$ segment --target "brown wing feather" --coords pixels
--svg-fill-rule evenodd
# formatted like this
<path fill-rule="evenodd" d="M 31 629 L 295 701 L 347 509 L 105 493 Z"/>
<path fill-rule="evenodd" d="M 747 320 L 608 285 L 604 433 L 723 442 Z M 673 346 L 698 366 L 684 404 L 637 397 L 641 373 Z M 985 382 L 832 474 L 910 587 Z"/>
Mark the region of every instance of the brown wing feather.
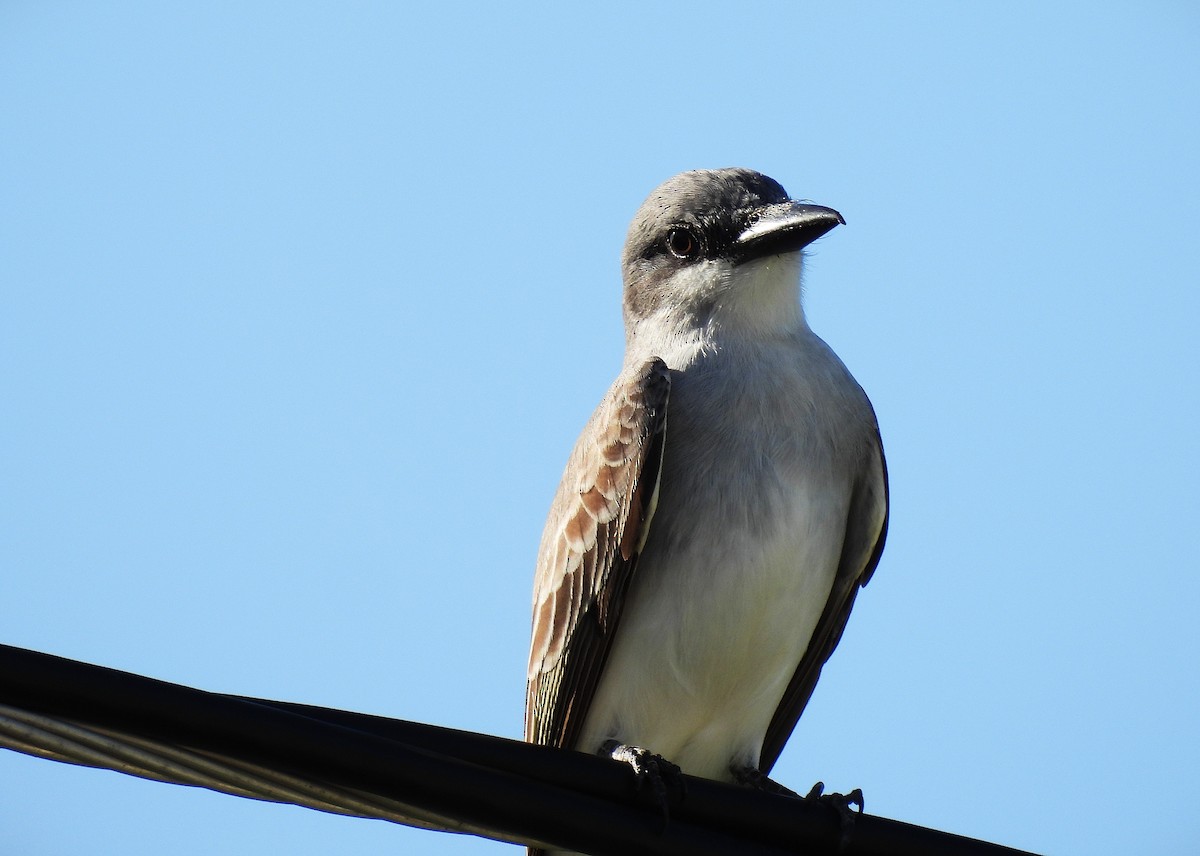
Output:
<path fill-rule="evenodd" d="M 879 561 L 886 537 L 888 518 L 888 484 L 886 464 L 877 434 L 879 472 L 872 468 L 858 480 L 848 509 L 846 531 L 837 574 L 828 600 L 806 651 L 768 727 L 760 757 L 759 769 L 767 774 L 778 758 L 814 690 L 822 669 L 839 642 L 859 588 L 866 585 Z"/>
<path fill-rule="evenodd" d="M 526 741 L 565 747 L 573 747 L 589 707 L 617 625 L 624 596 L 636 565 L 640 534 L 649 521 L 660 465 L 670 379 L 666 365 L 657 357 L 619 378 L 596 410 L 577 443 L 554 500 L 541 543 L 535 579 L 525 727 Z"/>

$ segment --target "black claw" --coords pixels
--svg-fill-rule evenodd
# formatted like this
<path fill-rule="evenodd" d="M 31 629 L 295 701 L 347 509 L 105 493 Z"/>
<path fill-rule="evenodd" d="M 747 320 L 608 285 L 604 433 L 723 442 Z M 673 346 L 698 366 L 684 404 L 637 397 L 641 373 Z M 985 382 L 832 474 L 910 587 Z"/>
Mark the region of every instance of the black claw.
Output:
<path fill-rule="evenodd" d="M 848 806 L 851 805 L 857 805 L 858 809 L 857 813 L 861 814 L 865 812 L 865 799 L 861 788 L 856 788 L 845 795 Z"/>
<path fill-rule="evenodd" d="M 817 782 L 804 799 L 810 801 L 814 801 L 829 808 L 837 813 L 839 819 L 840 833 L 840 845 L 843 850 L 848 844 L 850 833 L 856 823 L 856 812 L 852 811 L 850 806 L 858 806 L 857 814 L 861 814 L 865 809 L 865 802 L 862 790 L 857 788 L 846 794 L 835 793 L 825 794 L 823 782 Z"/>
<path fill-rule="evenodd" d="M 850 832 L 854 828 L 856 812 L 851 810 L 851 806 L 857 806 L 859 815 L 865 811 L 865 802 L 862 790 L 857 788 L 846 794 L 835 793 L 825 794 L 824 782 L 817 781 L 804 797 L 772 780 L 755 767 L 731 765 L 730 770 L 737 783 L 765 792 L 790 796 L 825 806 L 838 814 L 841 837 L 840 845 L 843 850 L 849 843 Z"/>
<path fill-rule="evenodd" d="M 607 756 L 630 766 L 635 774 L 638 793 L 648 784 L 662 813 L 663 821 L 662 830 L 665 830 L 669 817 L 668 783 L 675 785 L 682 796 L 686 795 L 686 785 L 679 767 L 666 759 L 643 748 L 627 745 L 615 740 L 608 740 L 601 746 L 599 754 Z"/>

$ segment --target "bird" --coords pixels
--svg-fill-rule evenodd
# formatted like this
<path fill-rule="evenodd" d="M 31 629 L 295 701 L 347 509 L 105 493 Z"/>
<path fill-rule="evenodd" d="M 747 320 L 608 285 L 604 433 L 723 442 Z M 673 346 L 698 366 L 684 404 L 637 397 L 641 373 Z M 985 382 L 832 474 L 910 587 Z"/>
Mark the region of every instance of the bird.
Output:
<path fill-rule="evenodd" d="M 888 524 L 888 477 L 876 414 L 866 394 L 832 349 L 809 328 L 800 297 L 805 247 L 846 221 L 833 209 L 792 199 L 776 180 L 748 168 L 683 171 L 652 190 L 631 221 L 622 255 L 625 352 L 621 370 L 578 437 L 551 505 L 536 559 L 525 721 L 526 741 L 639 762 L 659 758 L 690 775 L 762 788 L 814 689 L 822 669 L 839 642 L 859 589 L 870 580 L 883 550 Z"/>

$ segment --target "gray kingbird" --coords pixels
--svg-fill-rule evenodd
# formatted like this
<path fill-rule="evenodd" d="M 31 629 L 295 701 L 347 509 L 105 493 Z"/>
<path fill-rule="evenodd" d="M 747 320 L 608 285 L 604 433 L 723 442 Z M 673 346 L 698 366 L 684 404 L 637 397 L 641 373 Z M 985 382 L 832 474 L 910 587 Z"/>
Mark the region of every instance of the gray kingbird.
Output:
<path fill-rule="evenodd" d="M 655 188 L 632 220 L 623 254 L 626 350 L 620 374 L 585 427 L 569 459 L 546 523 L 536 566 L 525 732 L 528 741 L 596 753 L 618 744 L 652 751 L 695 776 L 760 785 L 779 756 L 843 631 L 858 589 L 869 580 L 883 550 L 888 518 L 887 474 L 876 418 L 867 396 L 837 356 L 808 326 L 799 298 L 803 248 L 845 221 L 831 208 L 793 201 L 778 182 L 753 170 L 686 171 Z"/>

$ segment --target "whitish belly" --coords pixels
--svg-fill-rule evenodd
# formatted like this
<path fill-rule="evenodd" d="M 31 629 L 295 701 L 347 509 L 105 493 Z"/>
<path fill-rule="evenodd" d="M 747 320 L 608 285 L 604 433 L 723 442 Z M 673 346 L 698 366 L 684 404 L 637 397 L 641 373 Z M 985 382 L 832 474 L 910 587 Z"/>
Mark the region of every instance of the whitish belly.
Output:
<path fill-rule="evenodd" d="M 607 738 L 646 748 L 679 764 L 687 774 L 727 780 L 731 763 L 756 765 L 767 726 L 807 646 L 830 592 L 841 550 L 847 498 L 828 486 L 800 483 L 750 510 L 722 508 L 719 516 L 680 502 L 662 521 L 656 517 L 623 611 L 616 639 L 577 748 L 595 752 Z M 720 523 L 696 528 L 686 522 L 698 517 Z"/>

